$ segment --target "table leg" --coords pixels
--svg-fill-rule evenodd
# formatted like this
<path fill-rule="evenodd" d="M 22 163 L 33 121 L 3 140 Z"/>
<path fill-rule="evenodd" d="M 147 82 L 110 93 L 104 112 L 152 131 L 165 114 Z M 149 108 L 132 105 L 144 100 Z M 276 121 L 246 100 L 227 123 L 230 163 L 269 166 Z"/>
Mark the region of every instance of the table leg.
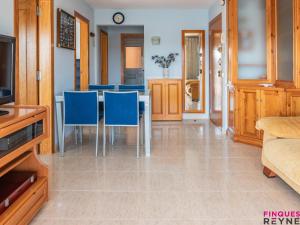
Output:
<path fill-rule="evenodd" d="M 63 118 L 62 115 L 62 102 L 57 102 L 56 105 L 56 119 L 57 125 L 58 141 L 58 145 L 59 151 L 62 151 L 62 140 L 63 142 L 62 135 Z"/>
<path fill-rule="evenodd" d="M 145 123 L 144 127 L 145 131 L 144 130 L 145 138 L 145 151 L 146 157 L 150 157 L 151 155 L 151 107 L 149 99 L 148 101 L 145 101 L 145 116 L 144 123 Z"/>

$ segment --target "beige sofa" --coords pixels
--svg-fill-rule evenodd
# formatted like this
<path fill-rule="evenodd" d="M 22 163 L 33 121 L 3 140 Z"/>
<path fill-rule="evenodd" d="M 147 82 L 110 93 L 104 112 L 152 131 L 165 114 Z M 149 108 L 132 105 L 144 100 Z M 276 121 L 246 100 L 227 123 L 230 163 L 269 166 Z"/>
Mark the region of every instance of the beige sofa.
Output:
<path fill-rule="evenodd" d="M 280 177 L 297 192 L 300 193 L 300 117 L 272 117 L 268 118 L 264 118 L 257 122 L 257 130 L 264 130 L 264 139 L 262 157 L 262 162 L 264 166 L 264 171 L 265 175 L 269 177 L 273 177 L 277 175 Z"/>

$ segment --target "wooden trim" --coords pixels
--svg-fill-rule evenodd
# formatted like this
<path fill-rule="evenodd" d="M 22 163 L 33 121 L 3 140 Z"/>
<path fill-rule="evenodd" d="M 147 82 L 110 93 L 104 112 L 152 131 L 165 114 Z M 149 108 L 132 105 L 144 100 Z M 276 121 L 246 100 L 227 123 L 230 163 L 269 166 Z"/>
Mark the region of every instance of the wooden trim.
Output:
<path fill-rule="evenodd" d="M 298 88 L 300 88 L 300 1 L 298 0 L 294 0 L 294 72 L 295 86 Z"/>
<path fill-rule="evenodd" d="M 90 81 L 90 38 L 90 23 L 89 19 L 88 19 L 82 15 L 77 11 L 74 11 L 75 21 L 75 47 L 74 51 L 75 63 L 74 80 L 75 88 L 76 86 L 76 41 L 77 43 L 76 36 L 76 18 L 87 23 L 88 29 L 88 50 L 87 48 L 88 54 L 87 53 L 88 57 L 88 85 Z"/>
<path fill-rule="evenodd" d="M 103 70 L 102 60 L 103 58 L 101 52 L 102 54 L 102 34 L 106 35 L 109 40 L 109 36 L 107 32 L 101 29 L 100 30 L 100 45 L 99 43 L 100 49 L 100 63 L 99 61 L 101 68 L 99 72 L 99 81 L 100 81 L 99 83 L 103 84 L 102 72 Z M 107 57 L 106 55 L 107 61 L 107 82 L 108 80 L 107 85 L 109 82 L 109 43 L 107 40 Z"/>
<path fill-rule="evenodd" d="M 90 22 L 90 20 L 85 17 L 77 11 L 75 9 L 74 14 L 75 18 L 77 18 L 84 21 L 85 22 L 89 24 Z"/>
<path fill-rule="evenodd" d="M 183 91 L 182 96 L 183 100 L 181 101 L 183 102 L 182 109 L 183 107 L 183 112 L 188 113 L 203 113 L 203 115 L 206 111 L 206 75 L 205 71 L 206 67 L 206 47 L 205 49 L 206 43 L 205 44 L 206 41 L 205 30 L 182 30 L 182 77 L 182 87 Z M 186 110 L 185 107 L 185 85 L 186 81 L 185 76 L 185 34 L 187 33 L 193 33 L 200 34 L 200 35 L 202 39 L 202 46 L 201 46 L 203 50 L 203 66 L 202 71 L 203 69 L 202 88 L 202 100 L 201 98 L 202 104 L 202 110 Z"/>
<path fill-rule="evenodd" d="M 19 102 L 19 37 L 18 26 L 19 28 L 18 19 L 18 0 L 14 0 L 14 35 L 16 38 L 16 57 L 15 74 L 15 103 L 18 104 Z"/>
<path fill-rule="evenodd" d="M 124 82 L 124 75 L 125 59 L 124 61 L 125 55 L 125 46 L 124 42 L 126 38 L 144 38 L 144 34 L 138 33 L 122 33 L 120 34 L 121 44 L 121 84 L 124 84 L 125 80 Z"/>
<path fill-rule="evenodd" d="M 212 103 L 215 97 L 215 94 L 213 90 L 215 78 L 214 74 L 212 72 L 214 67 L 213 60 L 213 42 L 212 38 L 214 38 L 212 33 L 216 32 L 220 34 L 222 34 L 222 13 L 218 15 L 213 19 L 209 22 L 209 72 L 209 83 L 210 97 L 209 101 L 210 111 L 209 109 L 210 116 L 210 120 L 217 126 L 222 126 L 223 120 L 222 112 L 223 110 L 223 105 L 221 106 L 221 110 L 217 110 L 213 109 L 214 103 Z M 216 24 L 217 26 L 221 25 L 220 29 L 216 29 L 212 27 Z M 214 115 L 218 115 L 218 119 L 215 119 Z M 223 82 L 222 84 L 222 93 L 223 91 Z M 223 103 L 223 99 L 221 99 L 222 104 Z M 222 56 L 223 58 L 223 53 Z M 223 67 L 222 70 L 223 72 Z"/>

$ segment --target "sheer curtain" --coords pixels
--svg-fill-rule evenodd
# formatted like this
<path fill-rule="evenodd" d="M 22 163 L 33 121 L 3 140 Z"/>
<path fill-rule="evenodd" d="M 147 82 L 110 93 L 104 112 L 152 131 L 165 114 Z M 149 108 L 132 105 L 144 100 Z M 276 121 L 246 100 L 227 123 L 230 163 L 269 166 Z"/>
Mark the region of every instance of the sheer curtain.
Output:
<path fill-rule="evenodd" d="M 185 46 L 186 50 L 185 51 L 186 56 L 185 54 L 186 60 L 185 58 L 186 66 L 185 64 L 186 79 L 189 80 L 194 80 L 199 79 L 199 75 L 200 57 L 199 47 L 200 45 L 199 41 L 199 37 L 195 36 L 189 36 L 191 37 L 186 37 L 185 40 L 186 45 Z"/>

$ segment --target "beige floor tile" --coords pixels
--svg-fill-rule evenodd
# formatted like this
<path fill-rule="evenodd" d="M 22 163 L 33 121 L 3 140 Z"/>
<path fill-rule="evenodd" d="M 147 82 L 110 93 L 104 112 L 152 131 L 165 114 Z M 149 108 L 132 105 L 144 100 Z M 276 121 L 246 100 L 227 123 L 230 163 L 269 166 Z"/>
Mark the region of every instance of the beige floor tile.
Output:
<path fill-rule="evenodd" d="M 66 153 L 63 158 L 58 154 L 51 156 L 43 156 L 42 159 L 49 165 L 50 179 L 49 201 L 31 224 L 36 225 L 161 225 L 260 225 L 263 219 L 263 210 L 295 210 L 300 208 L 300 196 L 279 178 L 268 179 L 263 175 L 259 148 L 232 142 L 229 138 L 223 135 L 220 129 L 214 127 L 207 121 L 194 122 L 183 122 L 153 123 L 152 157 L 146 159 L 143 153 L 140 159 L 136 159 L 135 154 L 136 148 L 134 140 L 135 133 L 123 128 L 116 131 L 116 141 L 114 145 L 109 145 L 107 158 L 95 157 L 95 144 L 94 131 L 91 130 L 91 137 L 89 137 L 89 129 L 84 129 L 84 140 L 83 145 L 76 145 L 72 143 L 66 146 Z M 102 141 L 100 137 L 100 146 Z"/>

